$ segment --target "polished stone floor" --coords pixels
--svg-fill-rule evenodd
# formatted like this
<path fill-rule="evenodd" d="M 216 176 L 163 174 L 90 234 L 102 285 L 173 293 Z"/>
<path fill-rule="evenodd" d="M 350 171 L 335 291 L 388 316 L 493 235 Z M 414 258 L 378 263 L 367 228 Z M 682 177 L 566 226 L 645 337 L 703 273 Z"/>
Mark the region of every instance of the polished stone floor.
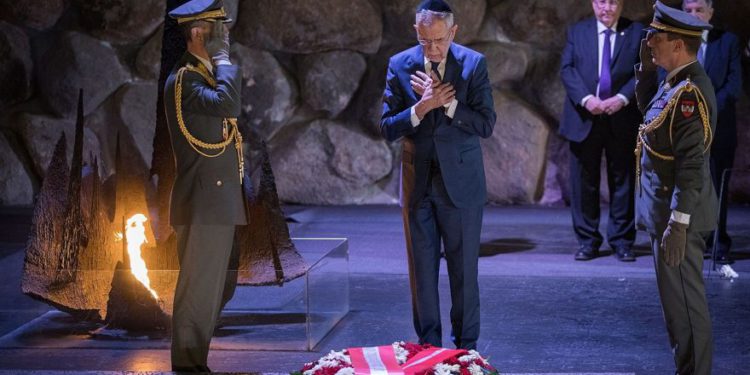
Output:
<path fill-rule="evenodd" d="M 669 374 L 673 367 L 655 284 L 652 259 L 646 246 L 646 238 L 640 232 L 637 242 L 637 262 L 621 263 L 608 253 L 590 262 L 573 262 L 575 243 L 571 228 L 569 211 L 563 208 L 517 207 L 489 207 L 485 211 L 480 266 L 482 332 L 478 349 L 503 373 L 565 373 Z M 214 371 L 284 373 L 299 369 L 304 362 L 316 359 L 329 351 L 355 346 L 381 345 L 398 340 L 416 340 L 411 326 L 409 292 L 400 212 L 397 207 L 376 206 L 356 207 L 315 207 L 291 206 L 285 210 L 295 222 L 289 224 L 294 237 L 345 237 L 349 239 L 350 279 L 350 313 L 311 351 L 213 350 L 209 358 L 209 365 Z M 714 374 L 746 374 L 750 371 L 750 308 L 750 207 L 732 207 L 729 214 L 730 232 L 734 236 L 737 262 L 732 266 L 740 277 L 733 280 L 722 278 L 715 272 L 706 275 L 706 286 L 714 328 L 715 344 Z M 169 370 L 169 352 L 164 348 L 134 345 L 128 349 L 113 347 L 87 348 L 76 344 L 88 337 L 73 337 L 69 343 L 52 347 L 0 345 L 0 375 L 32 373 L 43 374 L 69 374 L 73 371 L 107 372 L 128 371 L 159 372 Z M 53 308 L 22 295 L 20 291 L 24 241 L 29 221 L 28 210 L 2 209 L 0 216 L 0 341 L 27 327 Z M 441 277 L 441 306 L 445 323 L 449 310 L 447 277 Z M 447 327 L 443 343 L 449 343 Z"/>

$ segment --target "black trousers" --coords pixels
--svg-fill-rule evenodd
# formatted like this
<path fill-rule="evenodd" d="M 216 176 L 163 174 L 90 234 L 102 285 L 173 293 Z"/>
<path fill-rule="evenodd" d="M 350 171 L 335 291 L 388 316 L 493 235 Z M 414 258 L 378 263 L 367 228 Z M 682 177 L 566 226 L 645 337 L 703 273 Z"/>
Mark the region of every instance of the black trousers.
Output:
<path fill-rule="evenodd" d="M 607 180 L 609 189 L 609 217 L 607 227 L 607 241 L 611 247 L 631 247 L 635 239 L 634 205 L 635 145 L 635 136 L 630 139 L 620 139 L 613 131 L 614 124 L 606 117 L 600 117 L 595 121 L 589 134 L 582 142 L 570 142 L 569 146 L 571 151 L 570 164 L 571 205 L 574 230 L 580 245 L 597 249 L 602 245 L 603 237 L 599 230 L 600 214 L 600 199 L 601 159 L 603 153 L 606 159 Z"/>
<path fill-rule="evenodd" d="M 450 285 L 451 303 L 450 317 L 453 343 L 458 348 L 475 349 L 480 329 L 480 318 L 478 277 L 478 260 L 483 210 L 483 206 L 464 208 L 458 208 L 453 205 L 445 189 L 442 176 L 438 171 L 433 171 L 426 194 L 418 201 L 416 207 L 411 209 L 407 207 L 403 209 L 412 300 L 414 326 L 420 343 L 428 343 L 437 347 L 442 347 L 442 334 L 438 286 L 441 245 L 441 239 L 445 251 Z"/>
<path fill-rule="evenodd" d="M 702 275 L 703 269 L 703 253 L 705 249 L 705 243 L 701 234 L 688 230 L 685 257 L 678 267 L 670 267 L 665 263 L 660 246 L 661 240 L 661 235 L 651 235 L 651 241 L 654 258 L 658 288 L 666 325 L 677 371 L 681 375 L 685 374 L 706 375 L 711 373 L 713 345 L 711 322 Z"/>
<path fill-rule="evenodd" d="M 207 360 L 210 343 L 225 295 L 225 282 L 234 240 L 235 226 L 217 225 L 186 225 L 175 227 L 180 270 L 175 293 L 172 326 L 171 361 L 173 371 L 198 372 L 208 371 Z"/>

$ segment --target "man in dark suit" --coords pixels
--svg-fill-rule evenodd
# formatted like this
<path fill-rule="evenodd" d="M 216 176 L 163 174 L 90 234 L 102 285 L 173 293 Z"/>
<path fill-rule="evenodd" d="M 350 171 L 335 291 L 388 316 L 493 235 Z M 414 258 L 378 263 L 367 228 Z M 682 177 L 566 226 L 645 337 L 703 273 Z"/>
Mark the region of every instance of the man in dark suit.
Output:
<path fill-rule="evenodd" d="M 726 230 L 727 210 L 727 189 L 733 165 L 737 143 L 736 115 L 735 104 L 741 92 L 742 81 L 740 43 L 738 37 L 731 33 L 714 28 L 710 32 L 706 31 L 703 36 L 703 41 L 697 55 L 698 60 L 711 80 L 716 93 L 718 121 L 711 154 L 711 174 L 715 189 L 717 193 L 721 190 L 722 173 L 725 173 L 724 186 L 725 194 L 721 197 L 719 222 L 717 230 L 718 235 L 718 246 L 716 254 L 716 262 L 720 264 L 727 264 L 732 262 L 729 254 L 732 241 Z M 714 11 L 712 6 L 713 0 L 683 0 L 681 9 L 709 24 Z M 713 238 L 709 238 L 707 243 L 710 249 L 713 245 Z"/>
<path fill-rule="evenodd" d="M 638 60 L 638 48 L 643 26 L 620 16 L 624 0 L 592 0 L 595 17 L 579 22 L 569 27 L 561 64 L 561 77 L 567 93 L 559 133 L 570 141 L 570 161 L 571 207 L 574 230 L 580 245 L 575 255 L 575 260 L 589 260 L 598 257 L 603 238 L 599 231 L 600 211 L 600 171 L 602 152 L 606 156 L 607 176 L 609 191 L 609 218 L 607 228 L 607 241 L 620 261 L 635 261 L 635 256 L 631 249 L 635 238 L 633 193 L 634 181 L 634 162 L 632 156 L 640 115 L 634 101 L 634 81 L 633 66 Z"/>
<path fill-rule="evenodd" d="M 486 198 L 486 187 L 480 139 L 489 137 L 492 133 L 496 118 L 485 59 L 481 54 L 452 42 L 457 30 L 450 7 L 443 0 L 426 0 L 418 6 L 415 27 L 419 44 L 392 57 L 389 62 L 381 122 L 381 133 L 389 142 L 402 138 L 401 194 L 412 297 L 414 327 L 421 343 L 443 346 L 438 296 L 438 279 L 442 238 L 450 281 L 452 306 L 450 313 L 453 343 L 459 348 L 474 349 L 479 335 L 480 319 L 477 271 L 483 208 Z"/>
<path fill-rule="evenodd" d="M 710 374 L 712 359 L 712 331 L 702 275 L 704 243 L 703 233 L 715 229 L 717 202 L 709 170 L 709 152 L 717 117 L 716 100 L 711 82 L 696 58 L 703 30 L 710 30 L 710 25 L 679 10 L 668 7 L 657 1 L 651 27 L 641 47 L 641 63 L 636 68 L 636 98 L 645 118 L 638 134 L 639 175 L 640 185 L 637 194 L 636 220 L 638 229 L 646 231 L 650 235 L 661 303 L 678 374 Z M 657 84 L 656 64 L 667 72 L 666 79 Z"/>
<path fill-rule="evenodd" d="M 208 350 L 220 309 L 226 276 L 236 225 L 247 224 L 241 187 L 242 171 L 241 137 L 236 126 L 236 118 L 240 113 L 241 74 L 239 68 L 231 64 L 228 54 L 229 47 L 228 32 L 222 21 L 228 21 L 221 0 L 192 0 L 168 13 L 183 27 L 188 50 L 174 68 L 166 82 L 164 92 L 165 111 L 176 164 L 176 176 L 171 198 L 170 224 L 175 228 L 180 269 L 174 300 L 171 358 L 173 371 L 190 372 L 206 372 Z"/>

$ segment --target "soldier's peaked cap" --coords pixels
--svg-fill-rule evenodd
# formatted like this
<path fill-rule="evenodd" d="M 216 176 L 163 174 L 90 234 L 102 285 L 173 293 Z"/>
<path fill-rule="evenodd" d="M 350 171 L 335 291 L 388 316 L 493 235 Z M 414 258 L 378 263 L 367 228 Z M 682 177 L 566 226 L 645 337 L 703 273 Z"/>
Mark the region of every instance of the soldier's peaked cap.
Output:
<path fill-rule="evenodd" d="M 177 20 L 178 24 L 182 24 L 186 22 L 201 20 L 220 20 L 223 22 L 231 22 L 231 19 L 229 19 L 223 5 L 223 0 L 191 0 L 169 12 L 169 16 Z"/>
<path fill-rule="evenodd" d="M 660 1 L 657 1 L 654 6 L 654 16 L 649 29 L 658 31 L 675 33 L 693 37 L 701 37 L 704 30 L 710 30 L 713 26 L 681 10 L 667 6 Z"/>

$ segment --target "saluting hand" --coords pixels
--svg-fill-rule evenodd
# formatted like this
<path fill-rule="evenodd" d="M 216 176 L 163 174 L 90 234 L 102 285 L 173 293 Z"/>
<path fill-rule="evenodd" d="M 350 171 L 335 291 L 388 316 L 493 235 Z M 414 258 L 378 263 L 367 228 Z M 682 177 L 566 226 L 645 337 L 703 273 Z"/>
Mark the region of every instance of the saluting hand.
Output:
<path fill-rule="evenodd" d="M 641 71 L 652 71 L 656 70 L 657 66 L 653 61 L 651 52 L 649 47 L 647 46 L 648 40 L 644 38 L 641 40 L 640 47 L 640 51 Z"/>
<path fill-rule="evenodd" d="M 223 61 L 229 62 L 229 31 L 225 24 L 217 20 L 213 25 L 211 34 L 205 46 L 207 52 L 214 62 Z"/>

